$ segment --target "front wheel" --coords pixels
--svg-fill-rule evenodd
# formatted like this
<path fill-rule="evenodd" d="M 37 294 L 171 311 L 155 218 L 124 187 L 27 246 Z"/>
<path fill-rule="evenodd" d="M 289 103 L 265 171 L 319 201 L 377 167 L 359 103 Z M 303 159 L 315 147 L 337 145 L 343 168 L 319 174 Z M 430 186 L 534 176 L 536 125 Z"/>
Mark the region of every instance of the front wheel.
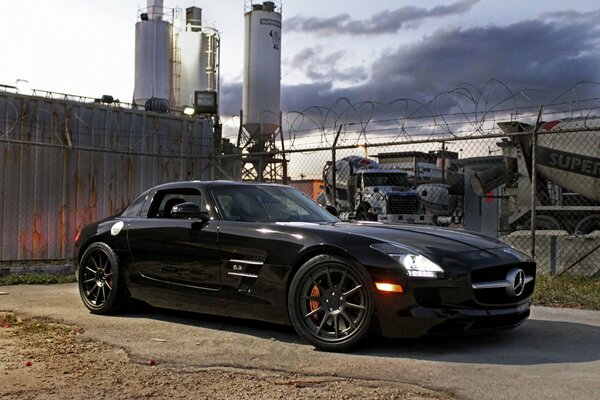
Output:
<path fill-rule="evenodd" d="M 322 255 L 313 258 L 302 265 L 292 280 L 288 296 L 288 310 L 292 324 L 300 336 L 320 350 L 331 351 L 345 351 L 359 344 L 367 335 L 370 329 L 374 311 L 374 306 L 371 293 L 370 280 L 364 267 L 351 265 L 345 260 L 330 255 Z"/>
<path fill-rule="evenodd" d="M 114 314 L 122 307 L 126 296 L 126 291 L 125 284 L 118 257 L 114 251 L 105 243 L 98 242 L 90 245 L 84 253 L 80 261 L 78 276 L 78 283 L 80 295 L 85 305 L 92 313 L 99 314 Z"/>

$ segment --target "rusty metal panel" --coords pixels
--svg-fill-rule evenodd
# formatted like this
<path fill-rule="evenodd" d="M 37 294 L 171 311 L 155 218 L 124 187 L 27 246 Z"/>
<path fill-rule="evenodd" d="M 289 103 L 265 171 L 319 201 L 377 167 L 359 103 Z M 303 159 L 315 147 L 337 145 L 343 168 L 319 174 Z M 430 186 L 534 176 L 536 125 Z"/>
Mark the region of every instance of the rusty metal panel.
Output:
<path fill-rule="evenodd" d="M 3 259 L 8 260 L 13 260 L 17 259 L 18 240 L 18 228 L 19 180 L 18 174 L 15 170 L 15 166 L 19 164 L 20 156 L 20 146 L 11 146 L 4 144 L 4 148 L 3 155 L 4 159 L 2 164 L 4 165 L 3 188 L 4 209 L 2 218 L 3 232 L 2 251 Z"/>
<path fill-rule="evenodd" d="M 209 156 L 212 127 L 208 121 L 145 112 L 97 104 L 28 96 L 0 91 L 0 261 L 59 260 L 70 259 L 73 255 L 73 237 L 85 224 L 113 214 L 127 205 L 132 198 L 150 187 L 167 181 L 200 178 L 208 179 L 207 163 L 200 160 Z"/>

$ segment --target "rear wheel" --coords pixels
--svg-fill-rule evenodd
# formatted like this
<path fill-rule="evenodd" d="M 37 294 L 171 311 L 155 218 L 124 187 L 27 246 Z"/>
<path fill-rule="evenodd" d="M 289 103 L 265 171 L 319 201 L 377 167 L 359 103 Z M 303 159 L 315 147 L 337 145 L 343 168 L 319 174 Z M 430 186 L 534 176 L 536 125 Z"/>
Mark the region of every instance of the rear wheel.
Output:
<path fill-rule="evenodd" d="M 600 230 L 600 215 L 589 215 L 580 220 L 575 228 L 575 232 L 581 234 L 588 234 L 596 230 Z"/>
<path fill-rule="evenodd" d="M 293 278 L 288 295 L 288 310 L 292 324 L 296 330 L 305 340 L 319 349 L 327 351 L 344 351 L 360 343 L 369 332 L 373 316 L 374 306 L 371 293 L 370 278 L 362 266 L 355 266 L 342 259 L 326 255 L 321 255 L 311 259 L 304 264 Z"/>
<path fill-rule="evenodd" d="M 563 230 L 564 228 L 559 220 L 554 217 L 547 215 L 536 215 L 535 220 L 535 230 Z M 531 219 L 528 219 L 524 225 L 525 229 L 529 229 L 531 226 Z"/>
<path fill-rule="evenodd" d="M 114 314 L 122 307 L 126 296 L 126 291 L 125 284 L 118 258 L 115 252 L 105 243 L 98 242 L 90 245 L 84 253 L 80 261 L 78 276 L 78 283 L 80 295 L 85 305 L 92 313 L 99 314 Z"/>

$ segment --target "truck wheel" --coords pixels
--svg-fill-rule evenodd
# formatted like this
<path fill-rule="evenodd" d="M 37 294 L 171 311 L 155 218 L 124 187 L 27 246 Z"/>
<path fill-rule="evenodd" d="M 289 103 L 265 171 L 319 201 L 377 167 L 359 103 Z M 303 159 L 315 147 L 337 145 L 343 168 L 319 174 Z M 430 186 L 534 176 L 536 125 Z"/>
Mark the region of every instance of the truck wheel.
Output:
<path fill-rule="evenodd" d="M 365 211 L 360 211 L 356 213 L 357 218 L 356 219 L 360 221 L 373 221 L 375 220 L 370 213 L 369 213 Z"/>
<path fill-rule="evenodd" d="M 564 228 L 559 220 L 551 216 L 545 215 L 537 215 L 535 219 L 535 230 L 564 230 Z M 531 219 L 528 219 L 524 225 L 525 229 L 529 229 L 531 225 Z"/>
<path fill-rule="evenodd" d="M 575 233 L 584 234 L 588 234 L 596 230 L 600 230 L 600 215 L 589 215 L 579 221 L 575 229 Z"/>
<path fill-rule="evenodd" d="M 362 202 L 357 208 L 356 211 L 356 218 L 357 220 L 368 221 L 377 221 L 377 216 L 367 211 L 372 207 L 367 203 Z"/>

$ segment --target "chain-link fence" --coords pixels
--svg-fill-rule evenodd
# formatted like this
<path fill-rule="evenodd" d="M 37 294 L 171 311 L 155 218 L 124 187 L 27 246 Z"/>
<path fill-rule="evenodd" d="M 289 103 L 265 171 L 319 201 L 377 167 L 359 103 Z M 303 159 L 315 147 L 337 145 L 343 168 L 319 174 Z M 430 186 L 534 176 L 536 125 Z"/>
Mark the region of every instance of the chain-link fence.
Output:
<path fill-rule="evenodd" d="M 516 248 L 535 257 L 541 273 L 600 276 L 600 118 L 595 117 L 596 99 L 578 101 L 579 108 L 575 110 L 572 101 L 544 106 L 479 111 L 421 115 L 412 111 L 404 117 L 375 120 L 372 112 L 362 122 L 343 122 L 341 114 L 328 109 L 336 118 L 323 117 L 324 113 L 303 113 L 302 118 L 311 124 L 291 125 L 281 133 L 286 140 L 272 139 L 274 146 L 263 151 L 245 151 L 240 154 L 225 154 L 217 162 L 230 173 L 220 177 L 244 180 L 244 171 L 255 169 L 252 180 L 261 175 L 256 170 L 270 168 L 271 173 L 262 175 L 264 181 L 278 181 L 296 187 L 323 205 L 335 206 L 341 219 L 436 225 L 473 231 L 500 238 Z M 354 113 L 352 120 L 360 120 L 362 104 L 349 106 Z M 298 117 L 287 117 L 283 119 L 297 121 Z"/>
<path fill-rule="evenodd" d="M 281 182 L 298 188 L 324 206 L 334 206 L 342 219 L 435 225 L 479 232 L 502 239 L 536 259 L 543 274 L 600 275 L 600 120 L 597 116 L 598 98 L 558 100 L 542 107 L 517 104 L 515 95 L 507 96 L 513 104 L 461 89 L 439 95 L 426 104 L 403 99 L 385 105 L 371 102 L 352 103 L 342 98 L 329 108 L 315 107 L 283 116 L 281 130 L 275 135 L 259 138 L 237 133 L 243 129 L 235 118 L 224 119 L 223 140 L 217 147 L 210 137 L 220 137 L 220 128 L 211 133 L 206 120 L 159 115 L 66 99 L 43 99 L 6 93 L 0 100 L 0 175 L 2 182 L 0 201 L 0 261 L 71 258 L 71 239 L 81 225 L 110 215 L 137 194 L 155 184 L 178 179 L 248 179 Z"/>

